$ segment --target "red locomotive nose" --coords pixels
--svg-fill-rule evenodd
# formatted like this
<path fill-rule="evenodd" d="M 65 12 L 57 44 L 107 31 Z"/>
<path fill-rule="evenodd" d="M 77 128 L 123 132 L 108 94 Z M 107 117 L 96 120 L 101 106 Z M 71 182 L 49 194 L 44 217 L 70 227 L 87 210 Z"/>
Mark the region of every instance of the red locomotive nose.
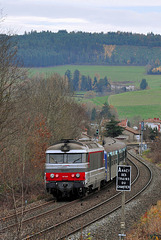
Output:
<path fill-rule="evenodd" d="M 46 173 L 46 180 L 49 181 L 84 181 L 85 179 L 85 172 L 77 172 L 73 173 L 69 172 L 67 173 Z"/>

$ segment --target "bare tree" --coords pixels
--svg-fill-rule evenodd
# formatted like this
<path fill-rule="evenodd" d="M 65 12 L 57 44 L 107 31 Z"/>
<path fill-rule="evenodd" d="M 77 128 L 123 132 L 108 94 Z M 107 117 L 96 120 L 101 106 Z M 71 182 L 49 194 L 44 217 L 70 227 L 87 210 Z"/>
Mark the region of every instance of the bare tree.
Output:
<path fill-rule="evenodd" d="M 12 37 L 8 35 L 4 34 L 0 34 L 0 180 L 0 197 L 1 203 L 4 202 L 5 206 L 14 208 L 16 213 L 17 207 L 21 203 L 22 207 L 24 203 L 24 174 L 23 170 L 25 165 L 24 154 L 22 154 L 22 150 L 24 146 L 20 138 L 22 126 L 20 121 L 23 112 L 22 103 L 22 91 L 23 83 L 25 76 L 25 72 L 19 68 L 20 64 L 17 58 L 17 49 L 16 44 L 12 41 Z M 17 239 L 19 239 L 19 235 L 21 231 L 21 220 L 20 222 L 17 217 L 18 228 L 17 229 Z M 21 148 L 20 145 L 20 140 L 21 142 Z"/>
<path fill-rule="evenodd" d="M 79 136 L 86 121 L 86 116 L 84 108 L 72 100 L 68 85 L 65 80 L 56 74 L 48 78 L 37 76 L 33 79 L 27 79 L 26 74 L 19 67 L 20 65 L 17 59 L 17 49 L 10 36 L 1 34 L 0 37 L 0 134 L 0 191 L 0 200 L 8 207 L 14 208 L 16 214 L 18 206 L 22 206 L 22 213 L 20 218 L 17 217 L 17 239 L 21 239 L 22 227 L 22 220 L 24 216 L 23 210 L 25 205 L 24 201 L 29 197 L 29 193 L 34 192 L 37 188 L 39 192 L 43 192 L 43 173 L 45 158 L 45 150 L 48 145 L 61 138 L 74 138 Z"/>
<path fill-rule="evenodd" d="M 1 34 L 0 37 L 0 133 L 1 131 L 0 138 L 0 152 L 5 146 L 5 141 L 7 137 L 8 136 L 13 134 L 16 130 L 13 124 L 13 123 L 17 117 L 15 113 L 15 109 L 17 100 L 16 94 L 20 86 L 20 82 L 23 75 L 22 71 L 19 67 L 19 63 L 16 56 L 17 50 L 17 49 L 13 42 L 11 37 L 3 34 Z M 3 145 L 2 143 L 3 140 Z"/>
<path fill-rule="evenodd" d="M 83 123 L 86 119 L 85 109 L 80 105 L 73 101 L 71 97 L 71 93 L 64 79 L 59 76 L 60 75 L 55 74 L 55 75 L 49 77 L 49 78 L 45 79 L 41 77 L 35 79 L 31 81 L 31 93 L 32 97 L 31 101 L 32 101 L 33 112 L 42 113 L 46 120 L 49 128 L 52 134 L 51 142 L 52 142 L 62 138 L 77 138 L 80 133 L 82 126 L 83 128 Z"/>

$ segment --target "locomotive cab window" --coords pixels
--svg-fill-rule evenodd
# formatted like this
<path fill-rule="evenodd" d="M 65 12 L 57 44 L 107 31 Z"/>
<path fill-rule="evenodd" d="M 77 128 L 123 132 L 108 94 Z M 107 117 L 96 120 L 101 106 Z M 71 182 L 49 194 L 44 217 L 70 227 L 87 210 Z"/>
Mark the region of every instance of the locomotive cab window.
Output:
<path fill-rule="evenodd" d="M 59 163 L 57 164 L 60 164 L 64 162 L 64 158 L 63 154 L 49 154 L 49 163 L 55 164 Z"/>
<path fill-rule="evenodd" d="M 63 154 L 46 154 L 48 155 L 47 158 L 47 162 L 53 164 L 60 164 L 67 163 L 71 164 L 75 163 L 75 164 L 79 163 L 83 163 L 86 162 L 86 154 L 75 153 L 71 154 L 66 154 L 67 153 Z"/>

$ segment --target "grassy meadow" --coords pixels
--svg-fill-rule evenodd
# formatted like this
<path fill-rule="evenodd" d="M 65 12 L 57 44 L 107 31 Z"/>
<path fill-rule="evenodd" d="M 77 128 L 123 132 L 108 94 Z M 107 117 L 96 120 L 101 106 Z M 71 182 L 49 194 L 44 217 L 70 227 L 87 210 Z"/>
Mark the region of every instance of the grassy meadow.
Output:
<path fill-rule="evenodd" d="M 65 66 L 60 66 L 44 68 L 31 68 L 29 71 L 31 76 L 35 75 L 36 73 L 43 74 L 46 76 L 48 76 L 54 73 L 59 73 L 62 77 L 68 69 L 73 73 L 76 69 L 79 70 L 82 75 L 91 76 L 89 77 L 94 78 L 95 74 L 100 76 L 100 78 L 107 76 L 108 79 L 113 82 L 121 82 L 128 81 L 132 82 L 136 85 L 135 86 L 139 87 L 141 81 L 144 77 L 146 79 L 150 88 L 155 88 L 159 86 L 161 86 L 161 76 L 157 75 L 147 75 L 146 72 L 146 68 L 143 66 L 98 66 L 90 65 L 86 66 L 82 65 L 63 65 Z"/>
<path fill-rule="evenodd" d="M 108 96 L 103 96 L 105 97 L 97 97 L 90 99 L 91 102 L 97 106 L 103 106 L 103 105 L 105 102 L 108 103 Z"/>
<path fill-rule="evenodd" d="M 102 77 L 102 78 L 106 76 L 112 82 L 132 82 L 128 84 L 134 84 L 138 89 L 143 78 L 147 80 L 149 88 L 148 90 L 131 92 L 121 93 L 123 94 L 111 95 L 108 99 L 108 96 L 102 97 L 97 97 L 90 99 L 85 99 L 82 101 L 91 101 L 94 105 L 98 106 L 102 106 L 107 101 L 117 109 L 120 119 L 127 118 L 131 118 L 135 116 L 139 116 L 143 119 L 151 118 L 156 117 L 161 117 L 161 75 L 147 75 L 145 66 L 94 66 L 72 65 L 61 66 L 44 68 L 34 68 L 30 69 L 30 76 L 37 74 L 35 73 L 42 74 L 48 76 L 54 73 L 57 73 L 63 76 L 68 68 L 72 74 L 76 69 L 79 70 L 82 75 L 90 76 L 92 79 L 96 75 Z"/>
<path fill-rule="evenodd" d="M 115 106 L 118 112 L 120 118 L 131 118 L 134 116 L 140 116 L 144 119 L 157 117 L 161 117 L 161 87 L 157 87 L 159 88 L 140 91 L 121 93 L 123 94 L 111 95 L 109 98 L 109 104 Z"/>

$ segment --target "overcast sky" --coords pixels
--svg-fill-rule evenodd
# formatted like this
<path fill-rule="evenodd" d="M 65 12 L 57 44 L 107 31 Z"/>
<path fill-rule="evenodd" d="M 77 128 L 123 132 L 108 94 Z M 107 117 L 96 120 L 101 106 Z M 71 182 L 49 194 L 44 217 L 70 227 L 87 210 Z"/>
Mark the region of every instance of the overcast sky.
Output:
<path fill-rule="evenodd" d="M 18 34 L 22 34 L 26 31 L 29 32 L 32 30 L 41 31 L 48 31 L 56 32 L 63 29 L 69 32 L 73 31 L 100 32 L 121 31 L 146 34 L 152 32 L 155 34 L 161 34 L 161 0 L 0 0 L 0 9 L 2 9 L 1 20 L 3 15 L 4 20 L 0 24 L 0 31 L 9 31 Z"/>

